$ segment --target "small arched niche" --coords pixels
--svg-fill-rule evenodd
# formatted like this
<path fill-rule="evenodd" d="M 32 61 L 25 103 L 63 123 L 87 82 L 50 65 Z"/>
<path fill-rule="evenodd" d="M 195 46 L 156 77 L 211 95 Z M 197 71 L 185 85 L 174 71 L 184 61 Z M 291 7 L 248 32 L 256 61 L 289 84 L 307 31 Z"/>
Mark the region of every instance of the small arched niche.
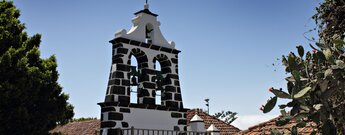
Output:
<path fill-rule="evenodd" d="M 152 24 L 148 23 L 147 25 L 146 23 L 145 30 L 145 42 L 149 44 L 152 44 L 154 35 L 154 29 Z"/>

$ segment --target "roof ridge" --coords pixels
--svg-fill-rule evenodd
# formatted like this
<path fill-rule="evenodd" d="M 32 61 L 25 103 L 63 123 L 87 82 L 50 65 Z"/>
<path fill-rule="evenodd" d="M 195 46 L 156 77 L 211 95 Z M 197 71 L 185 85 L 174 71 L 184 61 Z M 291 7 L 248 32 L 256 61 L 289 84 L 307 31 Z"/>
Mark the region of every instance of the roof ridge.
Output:
<path fill-rule="evenodd" d="M 207 117 L 209 117 L 213 119 L 218 121 L 219 122 L 228 126 L 231 128 L 235 128 L 237 130 L 242 131 L 240 129 L 232 125 L 227 123 L 222 120 L 221 120 L 214 116 L 199 110 L 200 109 L 195 108 L 197 109 L 192 109 L 188 111 L 197 111 L 198 115 L 199 114 L 201 113 Z M 207 128 L 212 124 L 210 124 L 205 128 Z M 219 129 L 221 128 L 216 127 Z M 205 125 L 206 127 L 206 122 Z"/>

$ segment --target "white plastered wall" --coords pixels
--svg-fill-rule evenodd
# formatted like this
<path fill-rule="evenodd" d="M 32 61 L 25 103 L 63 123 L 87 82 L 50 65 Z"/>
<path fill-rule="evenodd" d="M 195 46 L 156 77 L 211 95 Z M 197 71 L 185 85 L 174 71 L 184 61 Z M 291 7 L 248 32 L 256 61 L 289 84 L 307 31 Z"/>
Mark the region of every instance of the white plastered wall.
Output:
<path fill-rule="evenodd" d="M 122 37 L 124 38 L 131 39 L 142 42 L 146 42 L 146 33 L 145 35 L 146 26 L 147 24 L 151 24 L 153 27 L 153 33 L 152 44 L 168 48 L 174 49 L 175 47 L 175 43 L 172 41 L 167 41 L 162 34 L 160 28 L 159 29 L 160 23 L 156 17 L 145 13 L 139 13 L 137 16 L 132 19 L 133 26 L 132 27 L 128 32 L 124 29 L 121 30 L 117 32 L 116 31 L 115 38 Z"/>

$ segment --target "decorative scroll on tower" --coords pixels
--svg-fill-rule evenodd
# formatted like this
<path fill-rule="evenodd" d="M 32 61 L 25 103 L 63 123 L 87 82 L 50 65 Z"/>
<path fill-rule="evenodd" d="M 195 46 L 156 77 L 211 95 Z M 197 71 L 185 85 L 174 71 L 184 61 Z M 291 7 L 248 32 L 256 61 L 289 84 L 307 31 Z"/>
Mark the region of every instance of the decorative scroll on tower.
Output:
<path fill-rule="evenodd" d="M 182 99 L 178 73 L 178 54 L 180 51 L 175 49 L 175 43 L 167 41 L 163 36 L 159 28 L 160 22 L 156 20 L 158 15 L 153 13 L 149 9 L 146 3 L 144 9 L 135 13 L 135 16 L 132 20 L 133 26 L 128 32 L 124 29 L 116 32 L 114 39 L 109 42 L 112 43 L 112 63 L 106 95 L 104 102 L 98 103 L 101 107 L 101 134 L 115 134 L 115 129 L 120 128 L 122 129 L 131 127 L 145 129 L 171 130 L 180 131 L 186 131 L 186 114 L 187 109 L 184 109 Z M 137 103 L 131 103 L 131 88 L 135 86 L 137 89 Z M 161 101 L 160 105 L 156 105 L 156 93 L 158 90 L 161 94 Z M 135 57 L 137 64 L 136 66 L 131 66 L 131 57 Z M 155 62 L 159 62 L 161 66 L 161 70 L 156 70 Z"/>

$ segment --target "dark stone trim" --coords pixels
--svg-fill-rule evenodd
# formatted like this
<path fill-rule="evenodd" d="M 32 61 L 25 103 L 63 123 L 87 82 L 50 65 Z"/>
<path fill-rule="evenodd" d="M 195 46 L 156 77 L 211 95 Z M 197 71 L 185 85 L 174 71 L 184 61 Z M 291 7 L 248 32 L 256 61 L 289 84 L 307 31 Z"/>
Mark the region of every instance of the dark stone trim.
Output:
<path fill-rule="evenodd" d="M 130 103 L 131 102 L 118 102 L 118 106 L 124 107 L 128 107 Z M 129 97 L 128 96 L 128 98 L 129 98 Z"/>
<path fill-rule="evenodd" d="M 121 38 L 115 38 L 115 39 L 108 41 L 113 44 L 120 43 L 124 43 L 129 44 L 130 40 L 129 39 L 123 38 L 119 37 Z"/>
<path fill-rule="evenodd" d="M 174 96 L 174 100 L 178 101 L 182 101 L 182 97 L 181 94 L 176 93 Z"/>
<path fill-rule="evenodd" d="M 123 45 L 119 43 L 120 44 L 113 44 L 113 48 L 116 48 L 124 46 Z"/>
<path fill-rule="evenodd" d="M 143 89 L 141 87 L 139 91 L 141 92 L 138 93 L 139 97 L 145 97 L 150 96 L 150 94 L 148 90 L 147 89 Z"/>
<path fill-rule="evenodd" d="M 163 74 L 170 73 L 172 72 L 170 68 L 171 67 L 163 67 L 165 68 L 161 68 L 161 70 Z"/>
<path fill-rule="evenodd" d="M 157 50 L 157 51 L 160 50 L 161 47 L 160 46 L 152 45 L 151 44 L 150 49 Z"/>
<path fill-rule="evenodd" d="M 101 108 L 101 112 L 107 112 L 111 111 L 115 111 L 117 110 L 113 107 L 103 107 L 105 108 Z"/>
<path fill-rule="evenodd" d="M 174 131 L 180 131 L 180 128 L 178 126 L 174 126 Z"/>
<path fill-rule="evenodd" d="M 155 105 L 149 105 L 148 104 L 147 109 L 156 109 L 158 107 Z"/>
<path fill-rule="evenodd" d="M 112 86 L 111 88 L 111 92 L 110 90 L 111 94 L 116 94 L 125 95 L 126 93 L 126 87 L 122 86 Z"/>
<path fill-rule="evenodd" d="M 114 112 L 109 112 L 108 115 L 108 119 L 111 120 L 123 120 L 123 114 L 122 113 Z"/>
<path fill-rule="evenodd" d="M 142 43 L 134 40 L 131 40 L 129 44 L 133 45 L 138 46 Z"/>
<path fill-rule="evenodd" d="M 124 78 L 124 73 L 120 71 L 116 71 L 112 73 L 112 78 Z"/>
<path fill-rule="evenodd" d="M 123 133 L 123 131 L 119 128 L 115 128 L 117 129 L 108 129 L 107 131 L 107 135 L 122 135 Z M 102 134 L 101 133 L 101 135 L 102 135 Z"/>
<path fill-rule="evenodd" d="M 120 80 L 118 79 L 110 79 L 108 83 L 108 85 L 114 85 L 112 84 L 119 85 L 120 85 Z"/>
<path fill-rule="evenodd" d="M 144 104 L 155 105 L 155 98 L 145 97 L 144 96 L 143 101 Z"/>
<path fill-rule="evenodd" d="M 122 127 L 125 128 L 129 127 L 129 124 L 126 122 L 121 122 Z"/>
<path fill-rule="evenodd" d="M 174 82 L 175 86 L 180 86 L 180 84 L 178 80 L 175 80 Z"/>
<path fill-rule="evenodd" d="M 155 17 L 159 16 L 158 15 L 153 13 L 148 9 L 143 9 L 145 10 L 141 10 L 133 14 L 136 15 L 140 13 L 145 13 L 151 15 Z"/>
<path fill-rule="evenodd" d="M 142 108 L 143 109 L 147 108 L 147 105 L 145 104 L 131 104 L 133 103 L 129 104 L 129 107 L 138 108 Z"/>
<path fill-rule="evenodd" d="M 144 88 L 155 89 L 156 86 L 155 83 L 144 82 L 143 84 Z"/>
<path fill-rule="evenodd" d="M 172 51 L 173 54 L 177 54 L 181 52 L 181 51 L 175 49 L 173 50 Z"/>
<path fill-rule="evenodd" d="M 176 92 L 176 87 L 172 86 L 166 86 L 165 89 L 165 91 L 170 92 Z M 170 99 L 171 99 L 171 98 L 170 97 Z"/>
<path fill-rule="evenodd" d="M 178 107 L 183 108 L 184 108 L 183 105 L 183 103 L 181 99 L 180 106 Z"/>
<path fill-rule="evenodd" d="M 125 104 L 123 105 L 128 105 L 130 102 L 130 97 L 128 96 L 120 96 L 119 94 L 118 99 L 119 102 Z"/>
<path fill-rule="evenodd" d="M 178 63 L 178 59 L 174 58 L 171 59 L 172 63 L 178 64 L 176 63 Z"/>
<path fill-rule="evenodd" d="M 115 127 L 116 126 L 116 122 L 110 121 L 104 121 L 106 122 L 101 122 L 101 128 L 108 128 Z"/>
<path fill-rule="evenodd" d="M 179 87 L 177 87 L 177 93 L 181 93 L 181 88 Z"/>
<path fill-rule="evenodd" d="M 145 48 L 149 48 L 150 46 L 150 44 L 142 43 L 140 46 Z"/>
<path fill-rule="evenodd" d="M 179 79 L 179 76 L 175 74 L 167 74 L 167 77 L 175 79 Z"/>
<path fill-rule="evenodd" d="M 183 114 L 179 113 L 172 112 L 171 115 L 172 118 L 181 118 L 183 116 L 181 115 Z"/>
<path fill-rule="evenodd" d="M 180 53 L 181 51 L 179 50 L 163 47 L 156 45 L 150 44 L 152 45 L 150 45 L 146 43 L 134 40 L 132 40 L 125 38 L 121 37 L 117 37 L 119 38 L 116 38 L 110 41 L 109 42 L 113 44 L 122 43 L 130 44 L 131 45 L 138 46 L 140 45 L 141 47 L 148 48 L 155 50 L 158 50 L 169 53 L 176 54 Z"/>
<path fill-rule="evenodd" d="M 156 75 L 154 74 L 156 74 L 156 70 L 147 68 L 143 68 L 145 69 L 141 69 L 142 74 Z"/>
<path fill-rule="evenodd" d="M 114 54 L 112 58 L 115 59 L 121 58 L 125 55 L 121 54 L 116 54 L 115 56 Z"/>
<path fill-rule="evenodd" d="M 129 108 L 120 108 L 120 112 L 126 113 L 130 113 L 131 112 Z"/>
<path fill-rule="evenodd" d="M 187 120 L 185 119 L 179 119 L 178 121 L 178 125 L 187 125 Z"/>
<path fill-rule="evenodd" d="M 129 50 L 126 48 L 117 48 L 117 53 L 120 54 L 127 54 Z"/>
<path fill-rule="evenodd" d="M 159 51 L 167 52 L 168 53 L 172 53 L 172 50 L 174 50 L 169 48 L 163 47 L 159 49 L 161 50 Z"/>
<path fill-rule="evenodd" d="M 178 108 L 178 102 L 174 101 L 166 101 L 165 103 L 167 107 L 176 108 Z"/>
<path fill-rule="evenodd" d="M 114 95 L 106 95 L 105 100 L 105 102 L 114 102 Z"/>
<path fill-rule="evenodd" d="M 116 65 L 116 70 L 119 71 L 125 71 L 129 72 L 130 70 L 130 66 L 126 64 L 122 64 L 118 63 Z"/>
<path fill-rule="evenodd" d="M 155 109 L 160 110 L 168 110 L 170 109 L 165 106 L 157 106 L 157 108 Z"/>
<path fill-rule="evenodd" d="M 178 108 L 170 107 L 159 105 L 155 105 L 139 104 L 131 103 L 127 103 L 127 105 L 123 104 L 121 104 L 118 102 L 102 102 L 97 104 L 101 106 L 102 107 L 113 107 L 115 106 L 124 107 L 137 108 L 146 109 L 159 110 L 172 111 L 174 110 L 180 112 L 186 112 L 191 109 L 183 108 Z"/>
<path fill-rule="evenodd" d="M 113 58 L 112 62 L 113 64 L 118 63 L 123 63 L 123 62 L 122 58 Z"/>
<path fill-rule="evenodd" d="M 130 84 L 130 80 L 126 79 L 123 79 L 122 81 L 122 85 L 127 86 L 131 85 Z"/>
<path fill-rule="evenodd" d="M 178 111 L 178 109 L 174 107 L 169 107 L 168 110 L 171 111 Z"/>

